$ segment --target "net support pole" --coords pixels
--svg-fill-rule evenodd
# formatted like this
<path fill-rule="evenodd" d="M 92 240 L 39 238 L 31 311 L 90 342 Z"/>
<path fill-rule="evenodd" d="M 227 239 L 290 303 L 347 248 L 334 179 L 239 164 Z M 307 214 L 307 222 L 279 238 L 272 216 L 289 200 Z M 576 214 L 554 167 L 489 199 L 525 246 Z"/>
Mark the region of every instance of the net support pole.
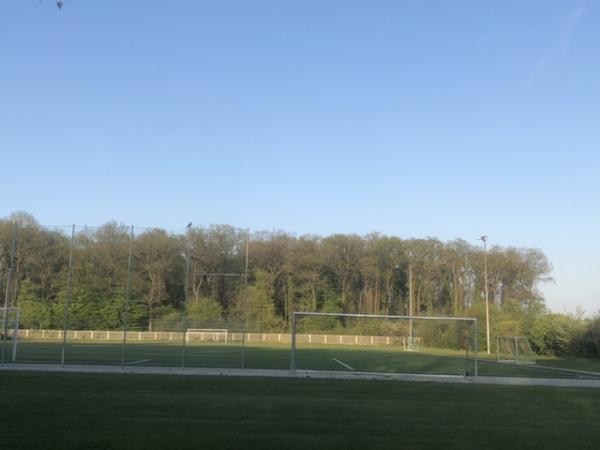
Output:
<path fill-rule="evenodd" d="M 475 318 L 473 323 L 474 331 L 474 361 L 475 365 L 474 370 L 474 375 L 477 379 L 478 375 L 478 334 L 477 319 Z"/>
<path fill-rule="evenodd" d="M 294 312 L 292 313 L 291 334 L 291 345 L 290 366 L 290 370 L 295 372 L 296 368 L 296 313 Z"/>
<path fill-rule="evenodd" d="M 518 364 L 519 362 L 518 345 L 518 337 L 516 336 L 514 337 L 515 355 L 515 359 Z"/>
<path fill-rule="evenodd" d="M 409 263 L 409 316 L 411 317 L 409 320 L 409 350 L 411 350 L 413 346 L 413 323 L 412 319 L 413 313 L 413 287 L 412 278 L 413 280 L 412 273 L 412 265 L 413 264 Z"/>
<path fill-rule="evenodd" d="M 187 306 L 189 291 L 190 265 L 191 267 L 191 252 L 189 238 L 189 233 L 187 233 L 186 245 L 185 262 L 184 296 L 182 311 L 182 339 L 181 362 L 181 369 L 185 369 L 186 338 L 187 318 Z M 191 227 L 191 222 L 187 228 L 190 229 Z"/>
<path fill-rule="evenodd" d="M 14 260 L 16 249 L 17 229 L 17 225 L 15 222 L 13 225 L 12 246 L 11 244 L 10 262 L 7 274 L 7 281 L 4 304 L 1 335 L 2 339 L 2 343 L 0 353 L 0 365 L 4 366 L 5 358 L 5 348 L 7 337 L 8 308 L 11 303 L 11 290 L 14 266 Z"/>
<path fill-rule="evenodd" d="M 499 346 L 500 346 L 499 338 L 500 337 L 496 336 L 496 345 L 497 361 L 500 361 L 500 350 Z"/>
<path fill-rule="evenodd" d="M 132 251 L 134 235 L 134 227 L 133 224 L 130 228 L 128 255 L 127 276 L 126 283 L 126 287 L 125 306 L 123 318 L 123 336 L 121 354 L 121 367 L 124 368 L 125 362 L 126 349 L 127 341 L 128 323 L 128 319 L 130 304 L 131 281 L 132 259 Z"/>
<path fill-rule="evenodd" d="M 16 361 L 18 342 L 18 332 L 20 320 L 20 309 L 16 309 L 15 314 L 16 314 L 15 325 L 13 342 L 12 355 L 12 362 Z"/>
<path fill-rule="evenodd" d="M 245 252 L 245 259 L 244 282 L 244 313 L 242 335 L 242 347 L 241 364 L 241 368 L 244 369 L 245 367 L 245 350 L 247 326 L 247 320 L 248 312 L 247 314 L 248 292 L 248 279 L 249 257 L 249 250 L 250 232 L 251 231 L 247 230 Z"/>
<path fill-rule="evenodd" d="M 72 282 L 72 271 L 73 251 L 75 231 L 75 225 L 73 224 L 72 226 L 70 243 L 69 250 L 68 270 L 67 277 L 67 285 L 66 300 L 64 308 L 63 338 L 61 348 L 61 359 L 60 361 L 62 367 L 65 363 L 65 352 L 67 341 L 68 317 L 72 294 L 72 290 L 71 286 Z"/>

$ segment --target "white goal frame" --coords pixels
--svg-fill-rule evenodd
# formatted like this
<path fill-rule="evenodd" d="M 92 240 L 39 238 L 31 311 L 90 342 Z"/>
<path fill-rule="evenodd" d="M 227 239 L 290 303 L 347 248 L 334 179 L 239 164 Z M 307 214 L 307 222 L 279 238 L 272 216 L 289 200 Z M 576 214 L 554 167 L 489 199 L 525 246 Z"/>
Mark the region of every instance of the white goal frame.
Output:
<path fill-rule="evenodd" d="M 535 364 L 535 361 L 531 361 L 527 360 L 519 359 L 520 353 L 519 349 L 520 347 L 519 342 L 525 342 L 529 351 L 528 353 L 531 354 L 536 355 L 531 346 L 528 339 L 523 336 L 496 336 L 496 344 L 497 362 L 507 363 L 526 364 Z M 510 344 L 513 358 L 511 359 L 501 359 L 500 344 L 501 339 Z"/>
<path fill-rule="evenodd" d="M 477 318 L 459 317 L 437 316 L 419 316 L 387 315 L 376 315 L 362 314 L 340 313 L 308 312 L 293 312 L 292 317 L 290 371 L 296 371 L 296 352 L 297 318 L 308 316 L 325 317 L 342 317 L 375 319 L 408 320 L 411 324 L 413 320 L 432 321 L 444 321 L 471 322 L 473 326 L 473 335 L 474 377 L 478 377 L 478 337 Z"/>
<path fill-rule="evenodd" d="M 4 363 L 5 357 L 5 352 L 6 344 L 9 337 L 10 339 L 12 347 L 10 351 L 10 358 L 11 362 L 15 362 L 17 353 L 18 341 L 18 334 L 20 319 L 20 309 L 16 307 L 7 307 L 9 308 L 0 307 L 0 344 L 2 347 L 1 351 L 2 355 L 2 363 Z M 11 317 L 11 312 L 15 313 Z M 9 320 L 11 321 L 10 326 L 9 325 Z"/>
<path fill-rule="evenodd" d="M 229 333 L 228 329 L 204 328 L 191 328 L 185 330 L 185 342 L 190 344 L 190 334 L 198 335 L 199 333 L 200 337 L 199 342 L 220 342 L 220 340 L 217 336 L 224 336 L 224 343 L 229 343 Z M 212 338 L 205 341 L 204 337 L 207 336 Z"/>

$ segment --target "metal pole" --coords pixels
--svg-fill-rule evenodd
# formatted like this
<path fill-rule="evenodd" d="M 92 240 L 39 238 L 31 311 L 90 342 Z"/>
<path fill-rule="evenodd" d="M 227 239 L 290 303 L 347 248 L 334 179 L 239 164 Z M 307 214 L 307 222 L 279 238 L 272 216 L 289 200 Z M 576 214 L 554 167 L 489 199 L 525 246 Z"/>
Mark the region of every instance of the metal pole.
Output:
<path fill-rule="evenodd" d="M 496 345 L 497 361 L 500 361 L 500 355 L 499 342 L 499 338 L 497 335 L 496 340 Z"/>
<path fill-rule="evenodd" d="M 123 319 L 123 336 L 121 356 L 121 367 L 123 368 L 125 364 L 125 357 L 127 340 L 128 324 L 129 306 L 130 302 L 131 280 L 132 258 L 132 250 L 134 235 L 134 226 L 132 225 L 130 229 L 130 235 L 128 252 L 128 256 L 127 277 L 126 286 L 125 309 Z"/>
<path fill-rule="evenodd" d="M 479 239 L 483 241 L 484 249 L 484 289 L 485 299 L 486 321 L 486 335 L 487 353 L 490 354 L 490 337 L 489 314 L 489 301 L 488 282 L 487 259 L 487 246 L 486 244 L 487 240 L 487 236 L 481 236 Z"/>
<path fill-rule="evenodd" d="M 242 339 L 242 353 L 241 368 L 244 369 L 245 367 L 245 345 L 246 341 L 247 321 L 247 312 L 248 290 L 248 278 L 249 256 L 249 247 L 250 233 L 247 229 L 246 245 L 245 260 L 244 283 L 244 313 Z"/>
<path fill-rule="evenodd" d="M 514 337 L 515 355 L 515 359 L 517 363 L 519 362 L 518 347 L 518 337 L 516 336 Z"/>
<path fill-rule="evenodd" d="M 344 313 L 309 312 L 308 312 L 298 311 L 293 313 L 299 316 L 315 316 L 338 317 L 353 317 L 357 318 L 361 317 L 366 318 L 401 319 L 410 319 L 428 321 L 445 321 L 449 320 L 460 321 L 472 321 L 476 318 L 468 317 L 440 316 L 419 316 L 397 315 L 366 314 Z"/>
<path fill-rule="evenodd" d="M 184 369 L 185 367 L 186 333 L 187 323 L 187 306 L 189 285 L 190 263 L 191 258 L 190 245 L 189 240 L 186 244 L 186 263 L 185 268 L 184 291 L 184 299 L 182 311 L 182 345 L 181 364 L 181 368 Z M 188 231 L 190 229 L 192 224 L 190 223 L 187 227 Z M 185 236 L 188 237 L 189 233 Z"/>
<path fill-rule="evenodd" d="M 72 291 L 71 293 L 72 273 L 72 269 L 73 251 L 75 230 L 75 226 L 73 223 L 69 251 L 68 273 L 67 276 L 67 294 L 64 310 L 63 340 L 61 350 L 61 366 L 64 366 L 65 360 L 65 351 L 67 340 L 67 336 L 68 318 L 69 308 L 71 301 Z"/>
<path fill-rule="evenodd" d="M 296 313 L 292 313 L 291 347 L 291 351 L 290 368 L 291 372 L 296 370 Z"/>
<path fill-rule="evenodd" d="M 20 321 L 20 310 L 17 308 L 15 311 L 16 316 L 15 321 L 15 326 L 13 342 L 12 355 L 12 362 L 16 361 L 17 352 L 18 340 L 18 328 Z"/>
<path fill-rule="evenodd" d="M 413 314 L 413 293 L 412 270 L 412 265 L 413 264 L 409 263 L 409 315 L 411 319 L 409 319 L 409 334 L 410 340 L 409 345 L 411 350 L 413 347 L 413 323 L 412 318 Z"/>
<path fill-rule="evenodd" d="M 477 319 L 475 318 L 473 323 L 474 331 L 474 361 L 475 359 L 474 376 L 478 378 L 478 332 Z"/>
<path fill-rule="evenodd" d="M 4 365 L 5 357 L 5 348 L 7 337 L 7 331 L 8 309 L 11 302 L 11 290 L 14 267 L 14 259 L 16 250 L 17 228 L 16 221 L 13 225 L 13 234 L 10 257 L 10 262 L 7 274 L 7 282 L 4 305 L 3 315 L 2 332 L 1 336 L 2 338 L 2 344 L 0 352 L 0 365 Z"/>

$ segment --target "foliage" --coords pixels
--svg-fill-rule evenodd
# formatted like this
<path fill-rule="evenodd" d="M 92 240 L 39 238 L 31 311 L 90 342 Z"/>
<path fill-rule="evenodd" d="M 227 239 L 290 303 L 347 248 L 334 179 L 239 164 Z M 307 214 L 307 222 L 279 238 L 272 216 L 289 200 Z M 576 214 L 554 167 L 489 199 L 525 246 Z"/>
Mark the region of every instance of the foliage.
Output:
<path fill-rule="evenodd" d="M 572 354 L 576 351 L 575 344 L 576 337 L 581 331 L 581 323 L 577 319 L 567 315 L 561 314 L 546 314 L 537 319 L 529 333 L 529 337 L 534 348 L 538 353 L 558 356 Z"/>
<path fill-rule="evenodd" d="M 185 235 L 169 233 L 159 228 L 131 230 L 114 221 L 95 228 L 76 228 L 74 238 L 70 304 L 68 314 L 69 328 L 122 329 L 125 313 L 129 259 L 131 250 L 131 275 L 128 323 L 132 329 L 154 329 L 183 326 L 182 312 L 186 303 L 188 322 L 214 324 L 228 322 L 245 323 L 250 330 L 273 331 L 289 329 L 293 311 L 318 311 L 405 315 L 409 313 L 409 271 L 412 275 L 414 315 L 484 316 L 483 253 L 481 248 L 460 240 L 445 243 L 436 239 L 405 239 L 373 233 L 365 236 L 338 234 L 326 237 L 312 236 L 297 237 L 282 231 L 249 233 L 227 225 L 189 228 Z M 32 327 L 62 327 L 67 296 L 67 280 L 71 229 L 46 229 L 30 215 L 20 212 L 0 221 L 0 287 L 5 290 L 14 231 L 17 237 L 14 264 L 14 276 L 9 288 L 11 303 L 23 310 L 23 324 Z M 540 250 L 492 247 L 488 254 L 490 303 L 493 333 L 527 333 L 543 310 L 543 299 L 538 290 L 539 283 L 547 280 L 551 267 Z M 304 328 L 340 329 L 341 322 L 334 318 L 302 319 Z M 439 330 L 431 335 L 436 339 L 459 339 L 455 331 Z M 219 276 L 223 274 L 243 275 L 245 271 L 247 246 L 249 250 L 247 291 L 244 276 Z M 187 303 L 185 298 L 186 256 L 190 261 Z M 595 333 L 585 339 L 588 352 L 594 352 Z M 363 323 L 360 327 L 372 329 L 376 325 Z"/>

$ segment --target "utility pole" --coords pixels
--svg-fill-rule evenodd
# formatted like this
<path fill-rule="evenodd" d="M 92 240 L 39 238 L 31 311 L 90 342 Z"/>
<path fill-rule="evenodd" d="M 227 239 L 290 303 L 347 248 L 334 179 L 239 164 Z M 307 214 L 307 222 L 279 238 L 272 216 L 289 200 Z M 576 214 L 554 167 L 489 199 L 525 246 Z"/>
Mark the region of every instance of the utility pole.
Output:
<path fill-rule="evenodd" d="M 486 243 L 488 237 L 484 235 L 479 238 L 483 243 L 484 249 L 484 292 L 485 298 L 486 320 L 486 335 L 487 353 L 490 354 L 490 336 L 489 313 L 489 301 L 488 282 L 487 259 L 487 247 Z"/>

